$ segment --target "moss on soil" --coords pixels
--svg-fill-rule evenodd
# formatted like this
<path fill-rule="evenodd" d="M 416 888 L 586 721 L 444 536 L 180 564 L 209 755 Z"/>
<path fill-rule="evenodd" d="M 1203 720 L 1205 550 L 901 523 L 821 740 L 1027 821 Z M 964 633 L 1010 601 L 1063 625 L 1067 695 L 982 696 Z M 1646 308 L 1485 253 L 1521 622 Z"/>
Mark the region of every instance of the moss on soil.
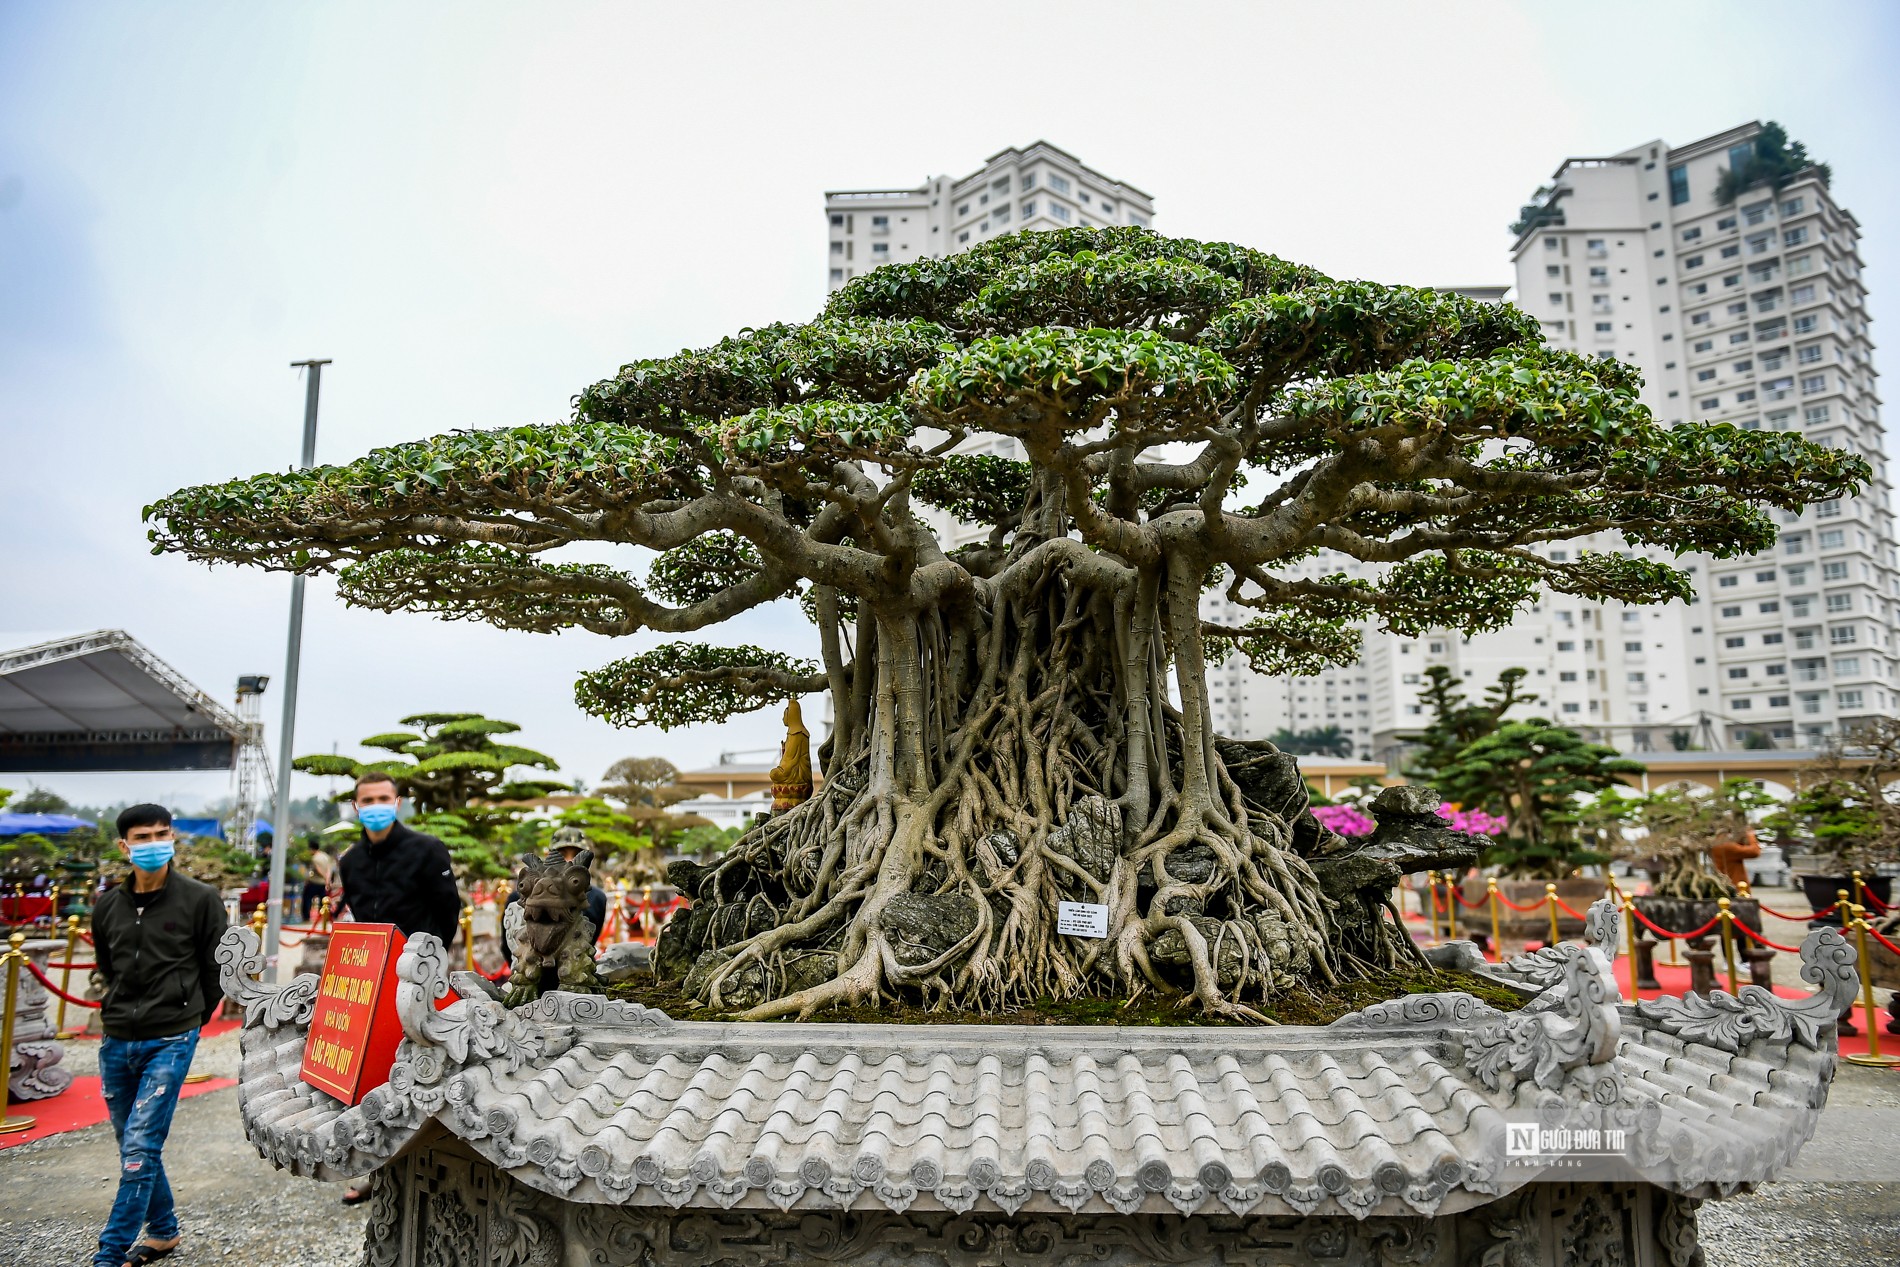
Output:
<path fill-rule="evenodd" d="M 830 1009 L 811 1019 L 828 1023 L 1167 1026 L 1243 1025 L 1247 1022 L 1204 1017 L 1190 995 L 1147 995 L 1132 1001 L 1086 997 L 1063 1000 L 1044 999 L 1031 1006 L 993 1013 L 930 1008 L 906 1002 Z M 1280 1024 L 1323 1025 L 1369 1005 L 1413 994 L 1464 991 L 1505 1012 L 1520 1008 L 1523 999 L 1509 988 L 1467 973 L 1419 969 L 1381 973 L 1322 991 L 1297 990 L 1258 1009 Z M 680 981 L 648 982 L 613 985 L 605 989 L 609 997 L 656 1007 L 677 1020 L 712 1021 L 730 1019 L 730 1015 L 700 1006 L 682 992 Z"/>

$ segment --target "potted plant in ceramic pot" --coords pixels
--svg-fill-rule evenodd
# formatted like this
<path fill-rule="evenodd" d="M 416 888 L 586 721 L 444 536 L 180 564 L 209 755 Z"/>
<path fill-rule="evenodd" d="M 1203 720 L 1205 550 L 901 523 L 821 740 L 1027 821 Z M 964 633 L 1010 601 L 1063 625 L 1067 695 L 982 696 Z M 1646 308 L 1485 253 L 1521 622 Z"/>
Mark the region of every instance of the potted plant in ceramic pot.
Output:
<path fill-rule="evenodd" d="M 1654 421 L 1629 366 L 1547 349 L 1531 317 L 1448 294 L 1333 280 L 1257 251 L 1119 228 L 1016 234 L 953 256 L 878 267 L 843 286 L 815 322 L 750 329 L 706 349 L 633 364 L 581 394 L 567 423 L 453 434 L 378 450 L 351 464 L 181 491 L 150 510 L 159 549 L 303 572 L 335 571 L 346 603 L 529 629 L 684 635 L 582 675 L 577 702 L 611 723 L 676 728 L 828 692 L 822 789 L 751 830 L 713 861 L 674 866 L 694 906 L 668 924 L 654 955 L 669 1013 L 557 991 L 514 1012 L 451 981 L 438 944 L 418 936 L 397 967 L 407 1057 L 361 1108 L 316 1103 L 277 1069 L 309 1009 L 261 991 L 234 932 L 227 990 L 252 1000 L 254 1073 L 289 1090 L 256 1098 L 247 1128 L 268 1154 L 337 1174 L 375 1172 L 371 1261 L 466 1260 L 504 1243 L 511 1261 L 635 1262 L 690 1220 L 740 1257 L 763 1235 L 877 1263 L 924 1235 L 1002 1260 L 1045 1233 L 1090 1261 L 1155 1261 L 1155 1246 L 1238 1235 L 1209 1220 L 1258 1210 L 1314 1254 L 1376 1256 L 1426 1214 L 1461 1261 L 1558 1217 L 1548 1192 L 1529 1189 L 1490 1223 L 1451 1211 L 1498 1200 L 1500 1143 L 1463 1134 L 1552 1096 L 1597 1123 L 1640 1108 L 1619 1054 L 1616 986 L 1601 956 L 1568 946 L 1523 971 L 1551 1006 L 1510 1014 L 1444 983 L 1396 916 L 1392 888 L 1407 872 L 1470 866 L 1479 842 L 1448 827 L 1429 788 L 1386 788 L 1366 807 L 1378 828 L 1347 840 L 1317 823 L 1291 757 L 1214 733 L 1207 665 L 1234 654 L 1273 674 L 1353 661 L 1363 619 L 1403 633 L 1497 628 L 1549 589 L 1635 604 L 1687 597 L 1689 576 L 1663 561 L 1586 551 L 1566 561 L 1532 547 L 1609 528 L 1670 548 L 1746 552 L 1773 538 L 1754 502 L 1804 505 L 1868 478 L 1861 460 L 1790 437 Z M 1556 804 L 1615 771 L 1542 722 L 1461 757 L 1469 775 L 1494 762 L 1521 865 L 1559 875 L 1579 861 Z M 1627 1258 L 1693 1233 L 1686 1178 L 1599 1194 L 1644 1214 L 1609 1231 Z M 1337 1100 L 1344 1067 L 1385 1127 L 1307 1148 L 1299 1104 Z M 780 622 L 804 612 L 814 657 L 691 636 L 768 608 Z M 1296 575 L 1285 566 L 1325 548 L 1373 564 L 1364 574 Z M 1422 1068 L 1445 1123 L 1388 1073 Z M 1218 585 L 1244 619 L 1207 620 L 1201 598 Z M 599 1112 L 560 1113 L 522 1078 L 557 1097 L 592 1096 Z"/>

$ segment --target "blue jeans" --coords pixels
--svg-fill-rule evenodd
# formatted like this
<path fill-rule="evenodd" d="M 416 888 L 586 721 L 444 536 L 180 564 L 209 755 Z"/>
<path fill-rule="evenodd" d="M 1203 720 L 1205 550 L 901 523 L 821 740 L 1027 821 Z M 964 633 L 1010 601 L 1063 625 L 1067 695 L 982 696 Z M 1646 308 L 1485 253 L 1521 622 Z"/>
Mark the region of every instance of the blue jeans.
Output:
<path fill-rule="evenodd" d="M 155 1240 L 169 1240 L 180 1234 L 172 1194 L 163 1168 L 162 1154 L 184 1078 L 189 1070 L 200 1032 L 195 1029 L 172 1037 L 149 1040 L 103 1039 L 99 1055 L 102 1090 L 120 1149 L 121 1171 L 116 1198 L 93 1261 L 97 1267 L 120 1267 L 141 1233 Z"/>

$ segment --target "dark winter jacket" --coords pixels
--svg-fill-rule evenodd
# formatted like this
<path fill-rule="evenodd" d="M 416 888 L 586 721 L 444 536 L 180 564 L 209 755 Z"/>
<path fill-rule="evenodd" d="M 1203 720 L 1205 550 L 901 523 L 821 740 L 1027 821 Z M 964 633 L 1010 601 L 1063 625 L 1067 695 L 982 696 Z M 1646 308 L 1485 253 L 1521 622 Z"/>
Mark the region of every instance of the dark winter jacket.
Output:
<path fill-rule="evenodd" d="M 436 935 L 447 945 L 454 942 L 462 906 L 446 847 L 438 838 L 414 831 L 399 821 L 382 842 L 371 842 L 365 835 L 338 860 L 342 899 L 355 921 L 393 924 L 407 937 L 423 931 Z"/>
<path fill-rule="evenodd" d="M 91 916 L 98 975 L 106 986 L 101 1015 L 105 1035 L 120 1040 L 146 1040 L 172 1037 L 200 1027 L 210 1019 L 222 997 L 215 951 L 228 923 L 223 900 L 213 887 L 184 875 L 171 866 L 160 894 L 141 913 L 131 900 L 130 878 L 101 896 Z"/>

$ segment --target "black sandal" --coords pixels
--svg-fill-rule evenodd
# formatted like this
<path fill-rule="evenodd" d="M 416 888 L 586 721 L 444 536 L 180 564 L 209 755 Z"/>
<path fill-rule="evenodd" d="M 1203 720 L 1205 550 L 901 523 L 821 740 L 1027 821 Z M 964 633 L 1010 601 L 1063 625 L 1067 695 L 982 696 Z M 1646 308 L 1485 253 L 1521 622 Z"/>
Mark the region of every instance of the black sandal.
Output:
<path fill-rule="evenodd" d="M 141 1241 L 129 1251 L 124 1261 L 126 1267 L 143 1267 L 175 1253 L 179 1243 L 175 1243 L 168 1247 L 160 1247 Z"/>

